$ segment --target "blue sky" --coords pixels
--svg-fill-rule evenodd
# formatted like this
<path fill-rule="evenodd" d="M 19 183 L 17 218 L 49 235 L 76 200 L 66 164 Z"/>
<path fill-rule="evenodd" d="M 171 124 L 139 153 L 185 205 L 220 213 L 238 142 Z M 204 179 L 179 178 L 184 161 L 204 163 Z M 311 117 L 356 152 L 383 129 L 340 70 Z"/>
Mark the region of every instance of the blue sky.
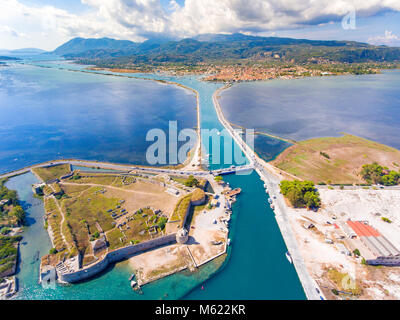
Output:
<path fill-rule="evenodd" d="M 27 47 L 34 47 L 51 50 L 74 37 L 110 37 L 135 41 L 142 41 L 153 36 L 172 36 L 180 38 L 192 36 L 203 33 L 227 33 L 240 32 L 259 35 L 317 39 L 325 39 L 352 40 L 400 47 L 400 0 L 394 0 L 260 0 L 138 0 L 0 0 L 0 48 L 13 49 Z M 348 14 L 355 15 L 355 28 L 343 28 L 342 20 Z"/>

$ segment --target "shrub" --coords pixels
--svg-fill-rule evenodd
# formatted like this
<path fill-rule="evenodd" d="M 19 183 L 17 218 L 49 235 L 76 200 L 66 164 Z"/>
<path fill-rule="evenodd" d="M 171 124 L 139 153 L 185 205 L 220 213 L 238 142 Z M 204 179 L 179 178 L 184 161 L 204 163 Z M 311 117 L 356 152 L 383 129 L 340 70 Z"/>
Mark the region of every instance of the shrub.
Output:
<path fill-rule="evenodd" d="M 190 175 L 188 179 L 184 182 L 185 186 L 190 187 L 198 186 L 199 185 L 199 181 L 195 178 L 194 177 L 193 175 Z"/>
<path fill-rule="evenodd" d="M 51 248 L 49 252 L 49 254 L 54 255 L 55 253 L 56 255 L 58 251 L 54 248 Z"/>
<path fill-rule="evenodd" d="M 328 159 L 330 159 L 330 156 L 326 153 L 321 151 L 320 154 L 322 156 Z"/>
<path fill-rule="evenodd" d="M 157 221 L 157 226 L 162 230 L 166 229 L 165 228 L 165 226 L 168 220 L 166 217 L 160 217 L 158 223 Z"/>

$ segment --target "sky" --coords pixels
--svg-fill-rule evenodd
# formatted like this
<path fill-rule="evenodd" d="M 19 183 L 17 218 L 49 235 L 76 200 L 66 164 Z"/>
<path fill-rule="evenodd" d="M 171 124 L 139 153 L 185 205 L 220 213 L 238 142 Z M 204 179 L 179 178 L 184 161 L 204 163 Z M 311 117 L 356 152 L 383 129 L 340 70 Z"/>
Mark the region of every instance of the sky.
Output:
<path fill-rule="evenodd" d="M 0 0 L 0 49 L 38 48 L 51 51 L 65 42 L 75 37 L 94 38 L 107 37 L 141 42 L 149 38 L 164 36 L 179 38 L 184 38 L 206 33 L 233 33 L 238 32 L 255 35 L 328 40 L 353 40 L 379 45 L 400 46 L 400 0 L 183 0 Z"/>

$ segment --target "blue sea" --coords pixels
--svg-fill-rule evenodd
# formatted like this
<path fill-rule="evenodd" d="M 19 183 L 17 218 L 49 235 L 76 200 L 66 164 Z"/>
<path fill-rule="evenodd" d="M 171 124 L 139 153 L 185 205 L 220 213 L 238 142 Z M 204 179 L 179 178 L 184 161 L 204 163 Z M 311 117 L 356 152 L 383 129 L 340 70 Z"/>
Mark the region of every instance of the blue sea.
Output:
<path fill-rule="evenodd" d="M 221 94 L 221 106 L 226 117 L 232 123 L 285 138 L 298 141 L 318 137 L 340 136 L 342 132 L 352 134 L 375 141 L 400 149 L 400 119 L 398 115 L 400 110 L 400 70 L 393 70 L 374 75 L 346 76 L 306 78 L 291 80 L 276 80 L 236 84 Z M 255 142 L 257 152 L 264 156 L 267 160 L 272 157 L 269 153 L 271 145 L 277 143 L 259 135 Z"/>
<path fill-rule="evenodd" d="M 0 67 L 0 173 L 6 172 L 53 159 L 72 158 L 123 163 L 148 164 L 145 157 L 147 148 L 154 142 L 145 140 L 149 129 L 160 129 L 167 133 L 169 121 L 177 121 L 178 129 L 197 127 L 196 97 L 194 93 L 179 87 L 150 81 L 120 77 L 113 77 L 77 72 L 69 72 L 55 68 L 43 68 L 29 65 L 13 64 L 8 67 Z"/>

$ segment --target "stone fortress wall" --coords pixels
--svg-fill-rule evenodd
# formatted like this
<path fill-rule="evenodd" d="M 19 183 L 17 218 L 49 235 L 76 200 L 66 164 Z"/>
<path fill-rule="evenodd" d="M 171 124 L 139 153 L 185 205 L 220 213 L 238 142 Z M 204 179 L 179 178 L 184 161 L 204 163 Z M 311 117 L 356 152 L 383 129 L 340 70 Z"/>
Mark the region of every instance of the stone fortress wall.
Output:
<path fill-rule="evenodd" d="M 63 282 L 71 283 L 80 281 L 85 280 L 92 277 L 106 269 L 109 264 L 117 262 L 126 259 L 135 254 L 140 252 L 145 251 L 168 244 L 175 243 L 176 241 L 176 233 L 175 233 L 157 238 L 141 243 L 135 245 L 131 245 L 108 252 L 105 257 L 101 260 L 90 265 L 75 272 L 60 274 L 58 274 L 59 280 Z"/>

